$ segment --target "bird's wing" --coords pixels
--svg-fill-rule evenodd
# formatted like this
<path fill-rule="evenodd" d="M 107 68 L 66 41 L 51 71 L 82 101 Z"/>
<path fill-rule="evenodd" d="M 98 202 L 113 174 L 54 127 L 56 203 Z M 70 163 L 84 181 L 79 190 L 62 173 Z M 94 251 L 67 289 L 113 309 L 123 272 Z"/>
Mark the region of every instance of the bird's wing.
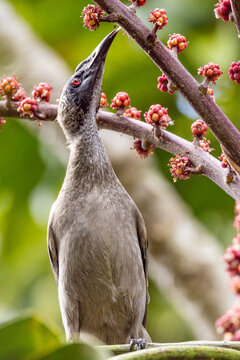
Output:
<path fill-rule="evenodd" d="M 148 241 L 147 232 L 146 228 L 145 223 L 141 214 L 138 210 L 137 213 L 137 231 L 139 243 L 140 248 L 142 257 L 144 271 L 145 275 L 146 283 L 146 301 L 145 312 L 143 320 L 143 326 L 146 327 L 147 319 L 147 306 L 149 302 L 149 296 L 147 288 L 148 286 Z"/>
<path fill-rule="evenodd" d="M 54 230 L 53 230 L 51 222 L 50 222 L 48 226 L 47 238 L 48 252 L 52 268 L 57 285 L 58 283 L 59 268 L 58 265 L 58 255 L 56 239 L 55 237 Z"/>

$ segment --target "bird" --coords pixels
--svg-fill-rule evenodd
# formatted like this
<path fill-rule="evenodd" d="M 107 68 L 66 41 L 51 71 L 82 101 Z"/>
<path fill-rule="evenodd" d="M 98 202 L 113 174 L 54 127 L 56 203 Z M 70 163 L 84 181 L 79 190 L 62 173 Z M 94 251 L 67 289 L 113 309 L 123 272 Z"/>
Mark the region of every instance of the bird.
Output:
<path fill-rule="evenodd" d="M 63 89 L 59 102 L 57 119 L 64 133 L 70 149 L 69 161 L 62 187 L 50 211 L 47 234 L 48 253 L 58 289 L 59 304 L 67 341 L 79 340 L 81 332 L 86 332 L 95 336 L 106 344 L 118 344 L 131 342 L 131 339 L 144 339 L 149 343 L 151 339 L 146 329 L 147 315 L 147 307 L 149 299 L 147 273 L 148 269 L 148 241 L 146 227 L 141 213 L 116 176 L 99 134 L 96 117 L 99 106 L 106 55 L 118 31 L 118 28 L 107 35 L 87 58 L 79 64 Z"/>

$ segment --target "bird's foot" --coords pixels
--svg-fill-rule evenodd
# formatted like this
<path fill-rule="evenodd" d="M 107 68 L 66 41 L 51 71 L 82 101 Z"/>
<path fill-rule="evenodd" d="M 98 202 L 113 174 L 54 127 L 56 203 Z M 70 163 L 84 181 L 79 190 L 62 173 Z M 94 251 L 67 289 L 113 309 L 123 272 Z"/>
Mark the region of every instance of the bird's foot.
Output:
<path fill-rule="evenodd" d="M 140 350 L 145 348 L 146 344 L 146 340 L 144 338 L 140 338 L 136 339 L 132 337 L 130 341 L 130 351 L 133 351 L 134 350 L 134 346 L 137 345 L 137 350 Z"/>

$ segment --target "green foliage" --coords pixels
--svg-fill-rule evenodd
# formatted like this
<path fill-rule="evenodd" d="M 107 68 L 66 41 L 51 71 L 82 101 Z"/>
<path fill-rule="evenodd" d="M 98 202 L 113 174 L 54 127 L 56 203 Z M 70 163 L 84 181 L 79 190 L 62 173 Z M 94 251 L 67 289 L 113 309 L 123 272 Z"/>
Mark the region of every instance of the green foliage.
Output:
<path fill-rule="evenodd" d="M 21 360 L 25 359 L 32 360 L 60 360 L 73 359 L 90 360 L 101 360 L 106 358 L 110 353 L 106 350 L 97 349 L 87 343 L 81 342 L 69 344 L 62 343 L 58 333 L 55 328 L 35 315 L 26 314 L 26 315 L 17 317 L 0 325 L 0 360 Z"/>

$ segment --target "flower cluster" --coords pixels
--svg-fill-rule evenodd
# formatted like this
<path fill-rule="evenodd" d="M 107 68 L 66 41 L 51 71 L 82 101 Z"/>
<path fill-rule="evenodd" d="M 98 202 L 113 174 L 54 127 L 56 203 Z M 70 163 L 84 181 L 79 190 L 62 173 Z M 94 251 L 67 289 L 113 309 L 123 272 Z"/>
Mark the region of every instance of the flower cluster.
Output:
<path fill-rule="evenodd" d="M 191 130 L 193 135 L 196 136 L 201 139 L 205 137 L 208 128 L 204 121 L 200 119 L 197 119 L 191 126 Z"/>
<path fill-rule="evenodd" d="M 209 153 L 215 149 L 211 148 L 210 147 L 210 140 L 205 139 L 207 138 L 203 138 L 199 140 L 199 144 L 202 149 L 206 152 L 210 152 Z"/>
<path fill-rule="evenodd" d="M 167 92 L 171 94 L 172 94 L 176 91 L 172 91 L 168 89 L 168 78 L 164 75 L 166 74 L 162 74 L 162 76 L 158 77 L 158 83 L 157 88 L 162 92 Z"/>
<path fill-rule="evenodd" d="M 124 114 L 123 115 L 127 117 L 134 118 L 132 119 L 140 120 L 141 116 L 141 112 L 143 111 L 137 109 L 134 107 L 130 107 L 129 109 L 125 110 Z"/>
<path fill-rule="evenodd" d="M 104 108 L 108 106 L 107 98 L 105 93 L 102 92 L 101 94 L 100 101 L 100 108 Z"/>
<path fill-rule="evenodd" d="M 237 202 L 235 202 L 235 218 L 233 224 L 237 231 L 238 232 L 233 239 L 231 246 L 227 247 L 223 256 L 226 265 L 226 269 L 230 277 L 230 286 L 233 292 L 237 295 L 239 300 L 240 292 L 240 204 Z M 216 327 L 219 332 L 223 334 L 223 339 L 226 340 L 236 341 L 240 341 L 240 303 L 238 302 L 235 306 L 224 314 L 221 318 L 216 321 Z"/>
<path fill-rule="evenodd" d="M 149 17 L 148 21 L 154 23 L 157 29 L 159 30 L 163 28 L 163 27 L 167 25 L 168 21 L 168 17 L 165 9 L 161 9 L 157 8 L 156 9 L 150 12 L 150 19 Z"/>
<path fill-rule="evenodd" d="M 198 69 L 198 74 L 203 76 L 207 78 L 209 80 L 207 81 L 212 81 L 215 85 L 215 81 L 221 76 L 222 72 L 220 69 L 219 65 L 212 62 L 211 62 L 206 65 L 203 66 Z"/>
<path fill-rule="evenodd" d="M 116 110 L 125 110 L 130 104 L 130 100 L 129 95 L 125 92 L 118 92 L 114 98 L 113 97 L 112 102 L 110 106 L 110 107 Z"/>
<path fill-rule="evenodd" d="M 188 45 L 188 42 L 187 42 L 185 37 L 180 34 L 175 34 L 171 35 L 167 43 L 168 48 L 171 50 L 174 48 L 178 49 L 177 50 L 177 53 L 181 53 Z"/>
<path fill-rule="evenodd" d="M 21 116 L 26 116 L 31 118 L 32 117 L 35 115 L 35 111 L 37 110 L 37 104 L 35 99 L 28 97 L 24 99 L 19 103 L 19 105 L 16 111 L 20 112 Z"/>
<path fill-rule="evenodd" d="M 38 102 L 45 101 L 45 102 L 49 102 L 50 98 L 51 92 L 53 88 L 48 85 L 50 84 L 43 82 L 42 82 L 35 86 L 33 92 L 32 90 L 32 95 L 34 99 Z"/>
<path fill-rule="evenodd" d="M 83 9 L 82 13 L 84 26 L 87 27 L 92 31 L 96 30 L 99 26 L 100 22 L 100 18 L 102 17 L 103 13 L 102 9 L 98 6 L 92 5 L 88 5 Z"/>
<path fill-rule="evenodd" d="M 146 0 L 128 0 L 133 3 L 137 2 L 137 7 L 140 7 L 145 5 L 146 4 Z"/>
<path fill-rule="evenodd" d="M 0 82 L 0 95 L 4 96 L 10 99 L 12 99 L 14 95 L 15 94 L 16 94 L 19 89 L 20 89 L 21 85 L 18 81 L 15 75 L 14 75 L 10 77 L 3 77 Z"/>
<path fill-rule="evenodd" d="M 151 105 L 148 111 L 149 112 L 145 112 L 144 117 L 146 122 L 162 129 L 166 129 L 167 127 L 171 122 L 171 118 L 169 117 L 167 108 L 165 108 L 158 104 L 154 105 Z"/>
<path fill-rule="evenodd" d="M 230 0 L 220 0 L 215 6 L 214 12 L 217 19 L 220 18 L 222 18 L 223 21 L 229 21 L 231 17 L 232 13 L 231 5 Z"/>
<path fill-rule="evenodd" d="M 227 159 L 223 153 L 222 153 L 220 157 L 219 158 L 221 161 L 221 166 L 224 168 L 229 168 L 230 166 Z"/>
<path fill-rule="evenodd" d="M 230 80 L 232 80 L 236 82 L 238 84 L 240 84 L 240 62 L 239 60 L 236 64 L 236 62 L 232 62 L 232 63 L 229 68 L 228 73 Z"/>
<path fill-rule="evenodd" d="M 215 325 L 218 332 L 218 333 L 223 334 L 223 340 L 228 341 L 239 341 L 240 339 L 240 305 L 236 304 L 234 307 L 229 310 L 221 317 L 216 321 Z"/>
<path fill-rule="evenodd" d="M 134 141 L 132 149 L 136 150 L 138 154 L 139 157 L 143 159 L 144 158 L 146 158 L 153 153 L 153 149 L 156 147 L 152 144 L 147 145 L 149 146 L 143 146 L 143 142 L 140 140 Z"/>
<path fill-rule="evenodd" d="M 24 89 L 21 86 L 18 91 L 12 96 L 11 100 L 17 102 L 19 102 L 26 98 L 26 94 Z"/>
<path fill-rule="evenodd" d="M 184 180 L 189 179 L 190 175 L 189 168 L 191 168 L 191 164 L 188 158 L 189 157 L 181 157 L 177 155 L 175 158 L 171 158 L 169 163 L 168 166 L 170 166 L 170 171 L 173 177 L 173 181 L 176 182 L 178 178 Z"/>

